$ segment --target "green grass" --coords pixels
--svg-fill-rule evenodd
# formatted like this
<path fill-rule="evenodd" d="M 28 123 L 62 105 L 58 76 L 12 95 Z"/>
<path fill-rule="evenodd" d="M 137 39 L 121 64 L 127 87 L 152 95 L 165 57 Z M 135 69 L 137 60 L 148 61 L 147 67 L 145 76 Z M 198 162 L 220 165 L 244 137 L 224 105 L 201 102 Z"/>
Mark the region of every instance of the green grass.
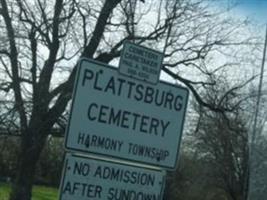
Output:
<path fill-rule="evenodd" d="M 44 186 L 35 186 L 33 187 L 32 200 L 57 200 L 58 198 L 58 189 Z M 0 183 L 0 199 L 3 200 L 8 200 L 10 189 L 10 185 L 4 183 Z"/>
<path fill-rule="evenodd" d="M 3 200 L 8 200 L 8 195 L 10 191 L 10 187 L 6 184 L 0 183 L 0 199 Z"/>

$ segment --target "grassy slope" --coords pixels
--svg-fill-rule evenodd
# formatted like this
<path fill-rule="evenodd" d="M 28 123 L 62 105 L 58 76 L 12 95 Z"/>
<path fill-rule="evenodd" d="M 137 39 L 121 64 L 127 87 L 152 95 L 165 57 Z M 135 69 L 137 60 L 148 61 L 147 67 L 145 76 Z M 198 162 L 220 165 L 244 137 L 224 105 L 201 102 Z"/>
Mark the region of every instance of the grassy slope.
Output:
<path fill-rule="evenodd" d="M 48 187 L 42 186 L 34 186 L 33 191 L 33 195 L 32 200 L 56 200 L 58 197 L 58 190 L 55 188 Z M 4 183 L 0 183 L 0 200 L 8 200 L 8 196 L 10 191 L 10 187 L 9 185 Z"/>

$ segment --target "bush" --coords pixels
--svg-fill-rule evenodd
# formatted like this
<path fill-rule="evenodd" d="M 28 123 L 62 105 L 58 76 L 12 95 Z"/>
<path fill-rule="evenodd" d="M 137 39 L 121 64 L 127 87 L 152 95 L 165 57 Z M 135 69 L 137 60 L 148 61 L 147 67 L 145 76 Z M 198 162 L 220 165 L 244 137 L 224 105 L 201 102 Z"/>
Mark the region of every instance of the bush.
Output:
<path fill-rule="evenodd" d="M 60 182 L 61 177 L 61 173 L 64 159 L 64 150 L 63 146 L 64 138 L 55 137 L 49 136 L 46 144 L 40 157 L 39 161 L 37 165 L 36 178 L 36 183 L 54 186 L 58 186 Z"/>
<path fill-rule="evenodd" d="M 63 164 L 64 151 L 63 144 L 63 138 L 49 136 L 46 143 L 45 148 L 44 148 L 37 165 L 36 172 L 35 183 L 45 185 L 58 186 L 60 182 L 61 176 L 61 172 Z M 10 180 L 12 181 L 15 176 L 16 172 L 16 165 L 18 158 L 19 152 L 20 136 L 8 136 L 0 136 L 0 180 L 5 182 Z"/>
<path fill-rule="evenodd" d="M 16 167 L 16 163 L 18 158 L 19 146 L 19 137 L 15 136 L 12 136 L 0 135 L 0 178 L 2 181 L 6 181 L 15 176 Z"/>

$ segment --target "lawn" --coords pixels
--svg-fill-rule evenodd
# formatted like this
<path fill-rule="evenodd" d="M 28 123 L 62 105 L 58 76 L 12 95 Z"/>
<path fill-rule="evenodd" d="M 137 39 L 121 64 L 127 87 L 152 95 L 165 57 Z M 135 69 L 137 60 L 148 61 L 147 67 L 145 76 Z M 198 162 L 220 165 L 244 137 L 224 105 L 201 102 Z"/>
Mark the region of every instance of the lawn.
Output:
<path fill-rule="evenodd" d="M 32 200 L 57 200 L 58 198 L 58 189 L 44 186 L 35 186 L 34 185 L 33 190 Z M 10 191 L 10 185 L 9 185 L 5 183 L 0 183 L 0 199 L 3 200 L 8 200 L 8 196 Z"/>

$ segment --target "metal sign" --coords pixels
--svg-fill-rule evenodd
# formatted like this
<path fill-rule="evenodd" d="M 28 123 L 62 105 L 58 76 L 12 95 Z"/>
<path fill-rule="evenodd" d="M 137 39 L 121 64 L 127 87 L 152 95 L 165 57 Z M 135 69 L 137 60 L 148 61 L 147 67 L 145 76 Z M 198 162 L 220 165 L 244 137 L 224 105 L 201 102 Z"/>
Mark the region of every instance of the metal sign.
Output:
<path fill-rule="evenodd" d="M 119 72 L 125 75 L 141 80 L 155 84 L 158 82 L 162 63 L 163 59 L 163 54 L 161 53 L 145 47 L 136 45 L 132 43 L 126 42 L 125 41 L 122 53 L 120 59 L 119 68 Z"/>
<path fill-rule="evenodd" d="M 107 65 L 90 60 L 82 59 L 79 64 L 74 91 L 71 111 L 68 126 L 66 131 L 65 144 L 66 149 L 75 151 L 99 154 L 157 166 L 169 169 L 175 169 L 181 139 L 188 96 L 188 89 L 176 85 L 172 85 L 164 82 L 160 82 L 156 85 L 149 84 L 120 75 L 116 69 Z"/>
<path fill-rule="evenodd" d="M 115 200 L 119 199 L 124 200 L 129 199 L 133 200 L 142 199 L 161 200 L 164 187 L 165 173 L 162 171 L 136 167 L 123 164 L 113 163 L 96 159 L 76 155 L 66 154 L 60 189 L 60 200 L 86 200 L 90 199 L 105 200 Z"/>

